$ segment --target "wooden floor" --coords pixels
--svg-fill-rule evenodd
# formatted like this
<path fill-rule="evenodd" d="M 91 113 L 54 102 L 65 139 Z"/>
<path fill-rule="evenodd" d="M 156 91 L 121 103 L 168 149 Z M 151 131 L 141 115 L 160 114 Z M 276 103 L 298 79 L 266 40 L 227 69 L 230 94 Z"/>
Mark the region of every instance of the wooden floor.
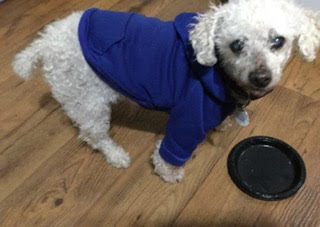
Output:
<path fill-rule="evenodd" d="M 167 117 L 164 113 L 148 111 L 129 103 L 122 103 L 116 107 L 113 116 L 112 136 L 130 153 L 133 161 L 130 169 L 118 170 L 108 165 L 101 154 L 94 152 L 84 143 L 77 139 L 77 132 L 56 101 L 51 97 L 49 88 L 43 81 L 39 71 L 31 81 L 24 82 L 14 75 L 10 65 L 14 54 L 32 40 L 43 26 L 56 18 L 65 16 L 72 11 L 80 10 L 90 7 L 137 12 L 166 19 L 173 19 L 175 15 L 183 11 L 201 11 L 207 8 L 208 0 L 107 0 L 103 1 L 93 0 L 8 0 L 0 5 L 0 226 L 135 226 L 300 226 L 320 226 L 320 117 L 320 58 L 314 63 L 302 63 L 296 56 L 292 59 L 286 71 L 281 85 L 273 93 L 249 106 L 252 122 L 247 128 L 236 126 L 224 133 L 210 133 L 205 142 L 199 146 L 193 158 L 185 167 L 186 177 L 182 183 L 174 185 L 165 183 L 154 175 L 149 158 L 154 148 L 154 144 L 163 134 Z M 277 202 L 266 202 L 253 199 L 237 189 L 228 176 L 226 166 L 226 159 L 231 147 L 242 139 L 254 135 L 269 135 L 285 140 L 299 151 L 305 161 L 307 172 L 307 180 L 301 191 L 292 198 Z"/>

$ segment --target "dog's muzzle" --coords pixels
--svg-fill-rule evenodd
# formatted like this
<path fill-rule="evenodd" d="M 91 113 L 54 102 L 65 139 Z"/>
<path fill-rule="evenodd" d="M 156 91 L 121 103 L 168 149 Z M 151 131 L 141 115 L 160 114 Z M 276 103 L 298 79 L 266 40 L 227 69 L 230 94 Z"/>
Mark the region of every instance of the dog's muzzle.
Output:
<path fill-rule="evenodd" d="M 267 87 L 270 83 L 272 79 L 271 73 L 269 70 L 263 69 L 257 69 L 249 74 L 249 80 L 251 84 L 255 87 L 259 88 L 263 88 Z"/>
<path fill-rule="evenodd" d="M 241 106 L 245 106 L 249 104 L 251 102 L 250 101 L 258 99 L 263 97 L 267 94 L 271 92 L 274 89 L 268 89 L 268 90 L 261 88 L 253 88 L 250 86 L 240 86 L 233 80 L 229 78 L 225 81 L 225 82 L 229 90 L 231 95 Z"/>

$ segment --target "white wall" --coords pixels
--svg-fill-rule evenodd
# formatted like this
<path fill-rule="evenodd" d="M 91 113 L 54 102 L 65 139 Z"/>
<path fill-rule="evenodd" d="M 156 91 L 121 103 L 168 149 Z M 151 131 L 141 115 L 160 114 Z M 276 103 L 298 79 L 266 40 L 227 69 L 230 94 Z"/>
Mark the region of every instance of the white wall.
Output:
<path fill-rule="evenodd" d="M 314 10 L 319 10 L 320 12 L 320 1 L 318 0 L 294 0 L 297 2 L 306 7 Z"/>

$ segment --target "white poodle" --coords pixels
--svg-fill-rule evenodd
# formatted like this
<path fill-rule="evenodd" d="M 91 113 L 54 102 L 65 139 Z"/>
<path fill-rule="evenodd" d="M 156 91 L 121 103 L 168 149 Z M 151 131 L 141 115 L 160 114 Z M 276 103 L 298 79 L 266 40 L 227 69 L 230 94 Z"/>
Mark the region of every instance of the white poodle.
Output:
<path fill-rule="evenodd" d="M 252 100 L 262 97 L 273 89 L 279 81 L 294 46 L 305 61 L 315 60 L 317 50 L 320 44 L 320 29 L 319 14 L 303 9 L 290 0 L 235 0 L 223 5 L 211 6 L 209 11 L 200 14 L 186 13 L 179 15 L 174 21 L 164 22 L 155 18 L 148 18 L 138 14 L 113 12 L 93 9 L 75 13 L 61 20 L 49 24 L 27 48 L 16 55 L 13 64 L 14 71 L 24 79 L 28 79 L 39 60 L 43 65 L 44 75 L 52 90 L 53 95 L 79 129 L 79 137 L 85 141 L 94 149 L 101 151 L 111 165 L 120 168 L 127 168 L 130 163 L 130 156 L 120 146 L 114 143 L 107 133 L 110 127 L 111 104 L 116 102 L 122 97 L 128 97 L 144 107 L 167 111 L 170 115 L 165 138 L 157 144 L 152 159 L 157 174 L 167 182 L 180 182 L 184 175 L 183 164 L 190 158 L 194 149 L 204 138 L 207 131 L 217 126 L 237 108 L 243 108 Z"/>

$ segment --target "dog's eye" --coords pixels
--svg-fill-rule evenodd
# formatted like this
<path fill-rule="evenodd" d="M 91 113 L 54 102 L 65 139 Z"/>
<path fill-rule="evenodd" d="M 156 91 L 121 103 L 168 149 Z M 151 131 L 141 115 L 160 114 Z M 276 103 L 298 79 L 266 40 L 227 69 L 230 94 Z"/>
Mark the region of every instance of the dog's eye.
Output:
<path fill-rule="evenodd" d="M 240 40 L 236 40 L 234 41 L 230 44 L 230 48 L 234 53 L 238 53 L 241 52 L 244 46 L 244 42 Z"/>
<path fill-rule="evenodd" d="M 276 50 L 282 48 L 285 42 L 286 41 L 284 37 L 280 36 L 276 37 L 272 40 L 272 43 L 271 48 Z"/>

